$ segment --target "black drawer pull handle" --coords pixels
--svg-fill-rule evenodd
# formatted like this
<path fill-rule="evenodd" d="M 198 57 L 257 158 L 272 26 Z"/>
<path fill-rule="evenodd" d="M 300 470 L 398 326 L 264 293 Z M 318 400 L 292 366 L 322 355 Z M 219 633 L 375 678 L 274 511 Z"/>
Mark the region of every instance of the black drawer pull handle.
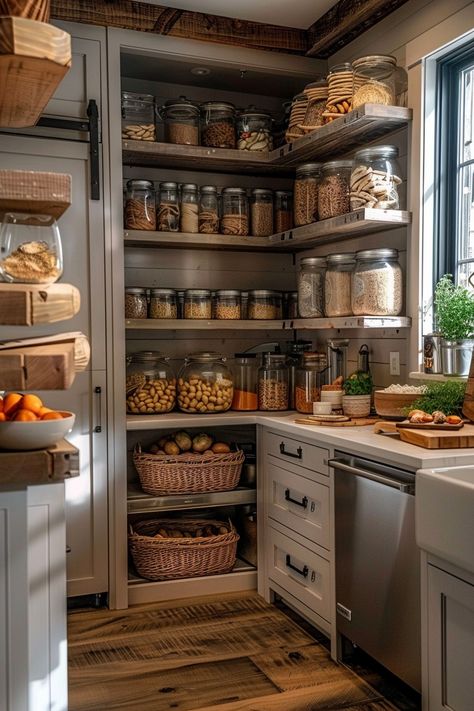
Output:
<path fill-rule="evenodd" d="M 309 570 L 308 566 L 305 564 L 302 570 L 298 568 L 291 563 L 291 556 L 288 554 L 286 554 L 286 566 L 293 570 L 305 578 L 308 576 Z"/>
<path fill-rule="evenodd" d="M 289 502 L 291 502 L 305 509 L 307 508 L 308 503 L 308 499 L 305 495 L 300 502 L 290 496 L 290 489 L 286 489 L 285 492 L 285 500 Z"/>
<path fill-rule="evenodd" d="M 280 446 L 280 453 L 286 456 L 298 459 L 302 459 L 303 453 L 302 446 L 298 447 L 297 452 L 296 454 L 291 452 L 285 451 L 285 443 L 281 441 Z"/>

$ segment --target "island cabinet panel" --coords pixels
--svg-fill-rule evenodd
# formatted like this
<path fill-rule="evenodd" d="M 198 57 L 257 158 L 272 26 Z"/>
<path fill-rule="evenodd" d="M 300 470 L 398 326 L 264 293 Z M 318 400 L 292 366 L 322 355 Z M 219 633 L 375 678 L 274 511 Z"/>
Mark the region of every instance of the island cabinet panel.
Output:
<path fill-rule="evenodd" d="M 281 460 L 295 464 L 308 469 L 316 471 L 327 476 L 329 475 L 329 471 L 327 463 L 328 457 L 328 450 L 318 446 L 301 442 L 285 435 L 280 435 L 273 433 L 268 433 L 265 437 L 265 452 Z"/>

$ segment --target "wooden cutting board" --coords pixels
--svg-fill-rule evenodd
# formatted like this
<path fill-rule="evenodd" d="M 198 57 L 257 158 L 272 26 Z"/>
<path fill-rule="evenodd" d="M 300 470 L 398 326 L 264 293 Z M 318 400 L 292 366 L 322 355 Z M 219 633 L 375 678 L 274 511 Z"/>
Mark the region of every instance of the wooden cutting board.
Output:
<path fill-rule="evenodd" d="M 295 421 L 296 423 L 301 424 L 317 426 L 332 427 L 347 427 L 362 426 L 373 425 L 377 420 L 377 418 L 355 418 L 348 421 L 318 421 L 306 418 L 297 418 Z"/>
<path fill-rule="evenodd" d="M 398 428 L 400 436 L 400 440 L 415 445 L 430 449 L 438 449 L 461 448 L 474 447 L 474 425 L 470 424 L 466 424 L 463 428 L 457 431 L 451 431 L 441 430 L 437 431 L 429 430 L 410 429 Z"/>
<path fill-rule="evenodd" d="M 0 485 L 23 484 L 39 484 L 57 481 L 62 481 L 68 478 L 79 476 L 79 450 L 64 439 L 58 444 L 44 450 L 18 451 L 0 450 Z"/>

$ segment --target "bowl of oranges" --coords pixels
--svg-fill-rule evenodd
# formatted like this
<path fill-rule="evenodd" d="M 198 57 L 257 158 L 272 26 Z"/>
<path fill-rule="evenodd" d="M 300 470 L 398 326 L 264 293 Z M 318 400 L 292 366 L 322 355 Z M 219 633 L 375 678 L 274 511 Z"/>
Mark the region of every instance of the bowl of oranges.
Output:
<path fill-rule="evenodd" d="M 40 398 L 36 394 L 11 392 L 4 395 L 0 400 L 0 449 L 23 450 L 43 449 L 53 446 L 61 440 L 72 430 L 75 420 L 75 416 L 72 412 L 54 410 L 45 406 Z"/>

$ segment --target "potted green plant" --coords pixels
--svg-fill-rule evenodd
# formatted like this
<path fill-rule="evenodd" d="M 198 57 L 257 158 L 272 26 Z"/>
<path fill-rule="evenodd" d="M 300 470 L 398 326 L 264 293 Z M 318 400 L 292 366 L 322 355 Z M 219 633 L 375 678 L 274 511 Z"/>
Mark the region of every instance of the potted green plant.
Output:
<path fill-rule="evenodd" d="M 371 398 L 373 386 L 372 378 L 369 372 L 361 371 L 354 371 L 345 381 L 343 385 L 343 392 L 342 403 L 344 414 L 350 417 L 365 417 L 370 414 L 371 406 Z"/>
<path fill-rule="evenodd" d="M 434 296 L 435 312 L 437 328 L 442 337 L 441 350 L 443 375 L 462 376 L 468 375 L 474 346 L 474 293 L 460 285 L 454 285 L 451 274 L 445 274 L 436 284 Z"/>

